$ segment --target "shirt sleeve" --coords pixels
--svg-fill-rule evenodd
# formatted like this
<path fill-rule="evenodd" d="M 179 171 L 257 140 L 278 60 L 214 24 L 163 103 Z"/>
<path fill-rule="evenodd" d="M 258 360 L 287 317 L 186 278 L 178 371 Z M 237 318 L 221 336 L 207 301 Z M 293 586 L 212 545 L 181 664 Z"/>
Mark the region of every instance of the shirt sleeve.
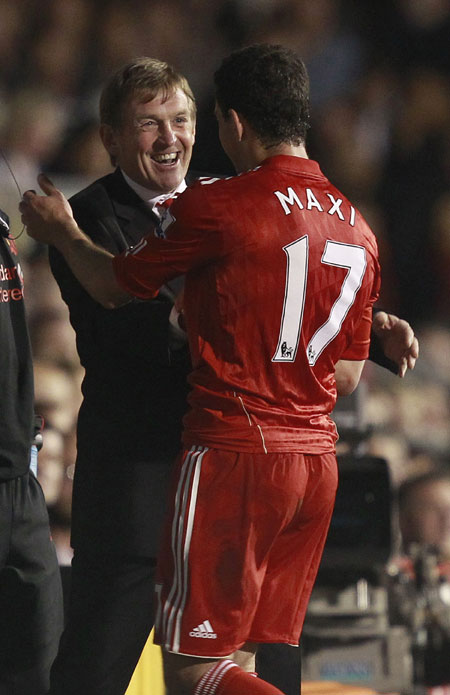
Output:
<path fill-rule="evenodd" d="M 346 349 L 341 356 L 340 359 L 358 361 L 367 359 L 369 353 L 370 339 L 372 320 L 372 306 L 368 305 L 365 309 L 355 331 L 351 344 Z"/>
<path fill-rule="evenodd" d="M 217 219 L 206 200 L 200 184 L 196 184 L 184 192 L 172 205 L 155 231 L 155 235 L 148 235 L 135 247 L 113 258 L 113 265 L 116 278 L 121 287 L 131 294 L 142 299 L 149 299 L 155 296 L 161 286 L 171 279 L 203 265 L 219 257 L 224 251 Z"/>
<path fill-rule="evenodd" d="M 367 303 L 363 311 L 352 337 L 352 341 L 343 353 L 340 359 L 358 361 L 367 359 L 369 355 L 373 314 L 373 305 L 378 298 L 379 294 L 381 280 L 379 263 L 376 257 L 373 260 L 373 269 L 371 272 L 372 279 L 370 295 Z"/>

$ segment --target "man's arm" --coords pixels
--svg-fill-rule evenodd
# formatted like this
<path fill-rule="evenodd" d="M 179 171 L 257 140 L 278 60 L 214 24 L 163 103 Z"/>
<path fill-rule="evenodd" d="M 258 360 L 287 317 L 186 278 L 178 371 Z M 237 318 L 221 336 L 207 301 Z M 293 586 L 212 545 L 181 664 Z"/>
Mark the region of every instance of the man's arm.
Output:
<path fill-rule="evenodd" d="M 372 332 L 378 340 L 384 356 L 398 366 L 398 375 L 403 378 L 408 368 L 413 370 L 419 354 L 419 345 L 412 328 L 408 322 L 393 315 L 379 310 L 373 313 Z M 348 395 L 354 391 L 359 381 L 365 361 L 340 360 L 336 365 L 335 377 L 339 396 Z"/>
<path fill-rule="evenodd" d="M 365 362 L 365 360 L 355 361 L 357 360 L 340 360 L 336 363 L 335 370 L 335 377 L 338 395 L 339 396 L 344 396 L 349 395 L 357 388 Z"/>
<path fill-rule="evenodd" d="M 70 205 L 62 193 L 58 191 L 49 179 L 41 174 L 38 178 L 39 185 L 46 195 L 41 197 L 33 191 L 25 192 L 19 207 L 28 235 L 39 242 L 53 245 L 62 253 L 74 275 L 92 297 L 106 308 L 114 308 L 130 301 L 131 296 L 120 287 L 116 279 L 112 263 L 113 255 L 95 244 L 80 230 L 74 219 Z"/>

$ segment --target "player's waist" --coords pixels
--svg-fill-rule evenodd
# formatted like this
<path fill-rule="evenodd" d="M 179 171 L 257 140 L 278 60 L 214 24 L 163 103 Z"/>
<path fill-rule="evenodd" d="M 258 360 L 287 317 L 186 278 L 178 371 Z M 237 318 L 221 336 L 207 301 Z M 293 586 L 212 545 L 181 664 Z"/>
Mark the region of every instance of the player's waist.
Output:
<path fill-rule="evenodd" d="M 254 452 L 295 452 L 319 454 L 334 451 L 337 435 L 335 424 L 328 416 L 314 417 L 314 423 L 309 418 L 301 422 L 296 422 L 295 426 L 280 423 L 256 422 L 241 416 L 224 417 L 220 414 L 203 410 L 191 409 L 185 417 L 183 441 L 186 446 L 197 444 L 227 450 Z"/>

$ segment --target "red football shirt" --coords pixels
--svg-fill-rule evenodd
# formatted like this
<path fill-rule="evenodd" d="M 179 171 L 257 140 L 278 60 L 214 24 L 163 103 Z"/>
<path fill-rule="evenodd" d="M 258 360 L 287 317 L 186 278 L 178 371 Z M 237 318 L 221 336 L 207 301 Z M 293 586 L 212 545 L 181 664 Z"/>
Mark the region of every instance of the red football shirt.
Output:
<path fill-rule="evenodd" d="M 376 239 L 359 213 L 326 178 L 315 161 L 291 156 L 274 156 L 254 170 L 226 179 L 202 179 L 175 200 L 158 231 L 163 238 L 147 237 L 134 249 L 115 258 L 114 265 L 118 281 L 129 292 L 141 298 L 151 298 L 166 280 L 185 273 L 185 314 L 192 360 L 190 409 L 184 420 L 184 444 L 196 444 L 241 451 L 293 451 L 319 453 L 333 450 L 337 436 L 334 422 L 328 417 L 336 402 L 334 367 L 339 359 L 364 360 L 368 354 L 373 303 L 378 295 L 380 281 Z"/>

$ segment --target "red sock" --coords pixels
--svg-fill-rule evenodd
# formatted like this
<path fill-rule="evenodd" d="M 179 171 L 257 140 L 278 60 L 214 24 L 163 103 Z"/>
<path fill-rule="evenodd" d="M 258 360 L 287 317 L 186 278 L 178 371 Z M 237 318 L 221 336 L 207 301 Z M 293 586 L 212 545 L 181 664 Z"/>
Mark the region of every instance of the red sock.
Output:
<path fill-rule="evenodd" d="M 193 691 L 193 695 L 283 695 L 282 692 L 267 682 L 255 677 L 255 673 L 249 673 L 244 671 L 231 660 L 228 659 L 219 661 L 210 669 L 206 672 L 198 682 Z"/>

